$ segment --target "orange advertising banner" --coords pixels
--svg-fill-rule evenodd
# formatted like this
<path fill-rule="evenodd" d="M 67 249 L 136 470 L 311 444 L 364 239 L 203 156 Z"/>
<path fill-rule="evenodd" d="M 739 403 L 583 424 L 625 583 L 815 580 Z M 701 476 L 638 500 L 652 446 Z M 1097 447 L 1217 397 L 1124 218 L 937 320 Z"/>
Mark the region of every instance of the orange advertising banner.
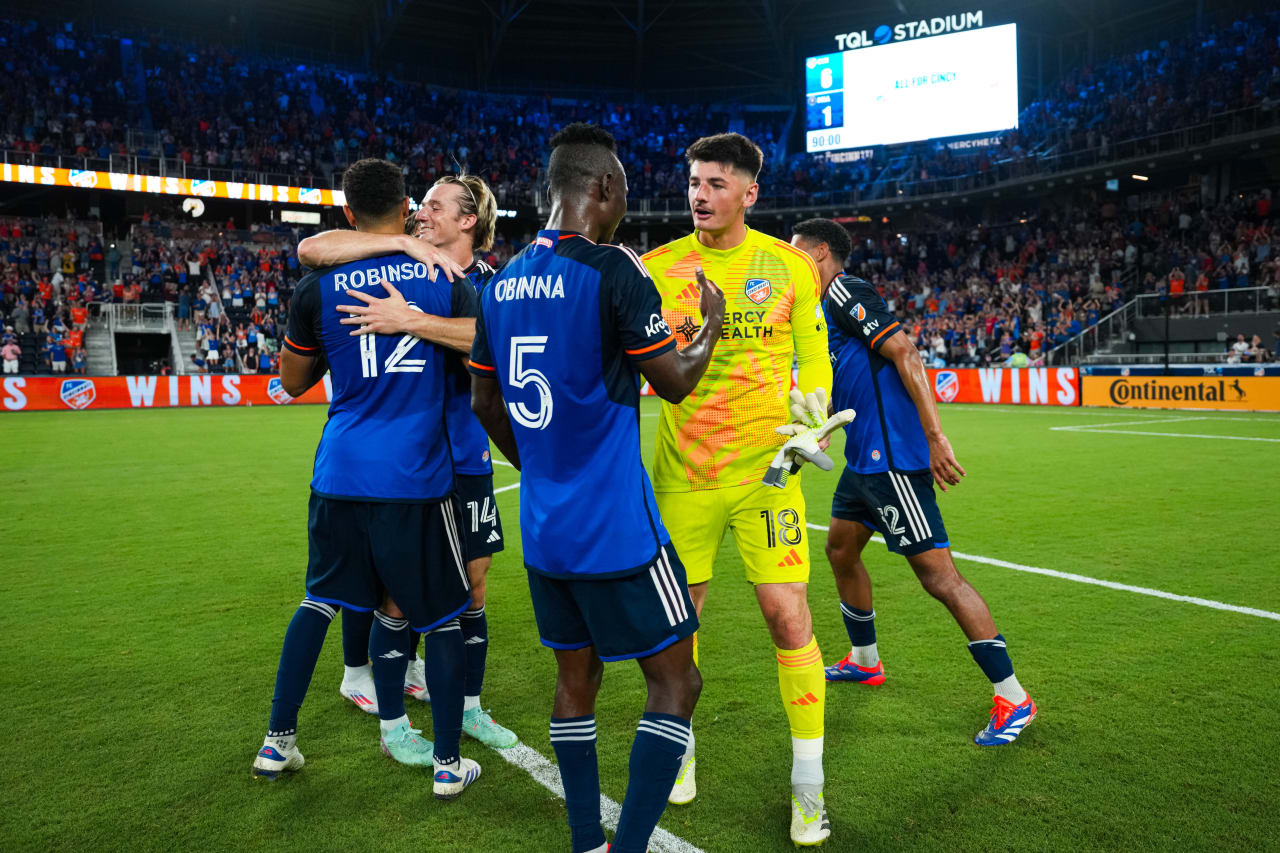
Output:
<path fill-rule="evenodd" d="M 1280 411 L 1280 377 L 1150 376 L 1119 377 L 1113 376 L 1082 376 L 1081 380 L 1083 405 L 1104 407 L 1254 411 Z"/>
<path fill-rule="evenodd" d="M 329 375 L 300 398 L 292 398 L 282 389 L 279 377 L 274 375 L 228 375 L 86 377 L 5 377 L 0 385 L 0 411 L 8 412 L 41 410 L 64 411 L 68 410 L 273 405 L 296 403 L 328 403 L 333 395 Z"/>
<path fill-rule="evenodd" d="M 1011 368 L 998 367 L 994 368 L 970 368 L 926 369 L 937 402 L 1074 406 L 1079 404 L 1078 373 L 1075 368 L 1049 368 L 1043 367 Z"/>
<path fill-rule="evenodd" d="M 345 202 L 344 193 L 330 189 L 155 176 L 3 163 L 0 167 L 0 181 L 45 186 L 56 186 L 224 199 L 329 206 L 342 206 Z"/>

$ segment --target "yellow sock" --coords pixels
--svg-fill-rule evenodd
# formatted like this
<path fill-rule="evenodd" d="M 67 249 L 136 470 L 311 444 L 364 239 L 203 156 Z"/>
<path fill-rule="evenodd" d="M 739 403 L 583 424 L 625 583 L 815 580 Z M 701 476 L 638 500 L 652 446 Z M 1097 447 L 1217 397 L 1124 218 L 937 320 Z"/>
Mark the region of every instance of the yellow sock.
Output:
<path fill-rule="evenodd" d="M 699 666 L 698 643 L 698 633 L 696 630 L 692 635 L 692 658 L 695 666 Z"/>
<path fill-rule="evenodd" d="M 795 650 L 776 649 L 780 692 L 789 721 L 792 736 L 801 739 L 821 738 L 824 734 L 825 676 L 821 653 L 814 637 L 803 648 Z"/>

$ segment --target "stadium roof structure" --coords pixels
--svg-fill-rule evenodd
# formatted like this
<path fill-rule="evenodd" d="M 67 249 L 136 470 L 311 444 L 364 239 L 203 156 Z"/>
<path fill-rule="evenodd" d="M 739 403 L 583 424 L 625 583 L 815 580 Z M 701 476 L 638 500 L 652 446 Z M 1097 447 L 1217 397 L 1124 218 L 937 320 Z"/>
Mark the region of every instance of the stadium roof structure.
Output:
<path fill-rule="evenodd" d="M 726 101 L 791 104 L 799 84 L 800 57 L 835 50 L 835 34 L 981 9 L 989 22 L 1017 21 L 1022 42 L 1022 85 L 1029 91 L 1055 78 L 1059 70 L 1120 49 L 1146 44 L 1209 14 L 1219 17 L 1269 5 L 1245 0 L 1221 0 L 1206 10 L 1204 0 L 1112 0 L 975 0 L 970 4 L 932 0 L 452 0 L 213 0 L 175 6 L 166 0 L 12 0 L 5 14 L 69 21 L 101 31 L 134 34 L 148 31 L 314 61 L 330 61 L 411 76 L 446 86 L 581 96 L 591 94 L 680 102 Z"/>

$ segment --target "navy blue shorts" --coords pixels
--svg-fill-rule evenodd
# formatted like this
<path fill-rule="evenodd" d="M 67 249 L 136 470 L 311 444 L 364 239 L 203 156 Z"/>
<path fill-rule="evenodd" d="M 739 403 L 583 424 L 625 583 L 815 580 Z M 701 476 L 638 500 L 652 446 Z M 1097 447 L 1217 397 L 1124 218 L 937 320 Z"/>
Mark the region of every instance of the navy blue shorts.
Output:
<path fill-rule="evenodd" d="M 833 518 L 857 522 L 882 534 L 890 551 L 908 556 L 949 546 L 949 541 L 935 497 L 933 478 L 929 472 L 906 474 L 890 472 L 859 474 L 846 465 L 834 493 L 831 513 Z"/>
<path fill-rule="evenodd" d="M 458 474 L 455 479 L 460 512 L 466 559 L 470 561 L 502 551 L 504 547 L 503 531 L 494 492 L 492 475 L 466 475 Z"/>
<path fill-rule="evenodd" d="M 625 577 L 570 579 L 549 577 L 532 570 L 527 572 L 536 621 L 542 644 L 554 649 L 572 650 L 593 646 L 602 661 L 614 661 L 648 657 L 693 634 L 699 623 L 687 587 L 685 571 L 673 547 L 669 544 L 663 546 L 655 562 L 647 568 Z"/>
<path fill-rule="evenodd" d="M 431 631 L 470 606 L 471 590 L 465 568 L 456 506 L 452 499 L 431 503 L 404 503 L 347 501 L 311 494 L 308 527 L 309 551 L 306 585 L 308 598 L 366 613 L 380 606 L 385 594 L 391 597 L 415 631 Z"/>

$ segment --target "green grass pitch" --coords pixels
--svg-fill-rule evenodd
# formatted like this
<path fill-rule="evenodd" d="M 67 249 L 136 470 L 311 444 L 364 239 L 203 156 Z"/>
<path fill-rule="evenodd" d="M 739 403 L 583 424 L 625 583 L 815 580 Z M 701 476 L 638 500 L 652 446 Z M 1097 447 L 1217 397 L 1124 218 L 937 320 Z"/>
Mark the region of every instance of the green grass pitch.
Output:
<path fill-rule="evenodd" d="M 424 773 L 390 763 L 378 750 L 376 721 L 340 699 L 341 653 L 338 624 L 333 625 L 300 720 L 306 769 L 274 783 L 252 779 L 249 766 L 265 729 L 281 638 L 303 591 L 307 482 L 324 409 L 293 408 L 18 414 L 3 417 L 0 471 L 5 493 L 0 521 L 0 679 L 8 705 L 0 738 L 0 848 L 7 850 L 354 850 L 568 851 L 564 805 L 520 770 L 466 739 L 463 753 L 482 762 L 485 775 L 459 802 L 437 803 Z M 958 564 L 991 605 L 1020 675 L 1042 711 L 1014 746 L 981 750 L 970 743 L 989 709 L 989 689 L 946 611 L 921 590 L 904 562 L 874 542 L 868 550 L 888 682 L 878 689 L 836 684 L 827 691 L 826 788 L 836 850 L 1256 849 L 1275 844 L 1280 748 L 1280 621 L 970 562 Z M 1280 417 L 1189 413 L 949 406 L 942 418 L 969 478 L 939 500 L 956 551 L 1270 611 L 1280 611 L 1275 529 L 1280 518 Z M 704 851 L 788 850 L 789 740 L 770 642 L 730 539 L 725 542 L 700 634 L 705 687 L 697 715 L 699 798 L 689 807 L 668 809 L 660 825 Z M 537 641 L 519 550 L 517 489 L 498 496 L 509 539 L 489 578 L 491 652 L 484 701 L 497 718 L 547 757 L 554 658 Z M 644 685 L 634 664 L 609 665 L 597 713 L 603 791 L 620 802 Z M 818 641 L 829 664 L 848 651 L 820 530 L 812 530 L 810 599 Z M 808 521 L 825 525 L 836 475 L 805 471 Z M 656 405 L 649 399 L 641 422 L 646 453 L 652 452 Z M 1265 442 L 1140 435 L 1139 431 L 1268 438 Z M 429 731 L 429 711 L 419 703 L 410 713 Z M 516 482 L 517 472 L 500 467 L 497 485 Z"/>

